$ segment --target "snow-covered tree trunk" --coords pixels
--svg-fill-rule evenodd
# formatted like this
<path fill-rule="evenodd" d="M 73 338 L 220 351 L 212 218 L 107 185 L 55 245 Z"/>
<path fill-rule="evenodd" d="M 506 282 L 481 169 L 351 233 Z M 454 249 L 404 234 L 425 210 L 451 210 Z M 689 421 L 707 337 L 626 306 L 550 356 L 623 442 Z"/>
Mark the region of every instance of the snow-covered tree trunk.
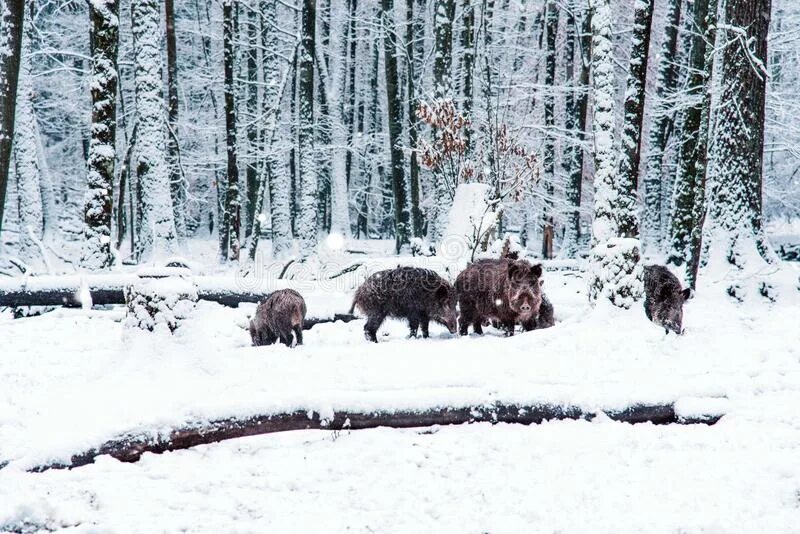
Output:
<path fill-rule="evenodd" d="M 18 244 L 18 256 L 27 264 L 35 269 L 42 266 L 42 252 L 38 246 L 43 235 L 43 210 L 40 186 L 40 173 L 38 163 L 36 118 L 33 106 L 34 94 L 31 57 L 32 47 L 32 28 L 26 28 L 24 32 L 18 85 L 16 119 L 13 149 L 17 189 L 18 221 L 20 236 Z M 26 15 L 23 25 L 33 25 L 32 19 Z"/>
<path fill-rule="evenodd" d="M 695 0 L 693 8 L 693 26 L 695 30 L 691 39 L 690 72 L 687 89 L 691 104 L 684 112 L 684 118 L 680 141 L 679 165 L 676 177 L 670 229 L 670 245 L 667 263 L 677 266 L 690 265 L 692 252 L 691 239 L 695 225 L 700 223 L 694 219 L 694 201 L 697 195 L 703 195 L 701 188 L 705 177 L 698 177 L 697 164 L 699 158 L 697 142 L 701 134 L 700 130 L 703 108 L 706 50 L 706 34 L 708 18 L 708 0 Z"/>
<path fill-rule="evenodd" d="M 350 228 L 347 173 L 347 159 L 350 149 L 348 141 L 348 133 L 350 126 L 347 121 L 345 90 L 347 79 L 346 61 L 349 44 L 349 22 L 345 20 L 337 26 L 331 37 L 331 45 L 337 53 L 330 56 L 332 77 L 329 101 L 333 109 L 333 119 L 331 123 L 332 133 L 333 161 L 331 175 L 331 233 L 336 233 L 347 239 L 350 235 Z"/>
<path fill-rule="evenodd" d="M 134 165 L 139 194 L 139 215 L 138 236 L 136 244 L 136 256 L 139 261 L 145 261 L 174 252 L 176 237 L 169 183 L 169 171 L 166 159 L 166 121 L 161 70 L 160 24 L 161 16 L 161 6 L 159 0 L 131 0 L 131 15 L 134 50 L 134 81 L 136 101 L 137 133 L 137 142 Z"/>
<path fill-rule="evenodd" d="M 409 243 L 409 225 L 410 219 L 407 201 L 407 193 L 404 172 L 404 159 L 401 146 L 402 140 L 403 114 L 399 83 L 397 33 L 394 18 L 394 4 L 392 0 L 382 0 L 382 15 L 385 81 L 386 87 L 390 150 L 391 158 L 391 171 L 394 214 L 395 249 L 398 253 L 402 246 Z"/>
<path fill-rule="evenodd" d="M 14 135 L 16 104 L 21 53 L 25 0 L 3 0 L 0 4 L 0 235 L 2 231 L 2 227 Z"/>
<path fill-rule="evenodd" d="M 250 247 L 250 258 L 255 259 L 261 229 L 264 194 L 268 191 L 272 234 L 272 253 L 275 258 L 285 258 L 292 250 L 291 203 L 291 181 L 282 157 L 275 153 L 273 143 L 280 113 L 282 94 L 280 86 L 281 80 L 281 71 L 278 59 L 278 29 L 273 26 L 276 14 L 276 4 L 278 0 L 262 0 L 260 8 L 261 16 L 262 77 L 264 88 L 262 99 L 262 113 L 267 119 L 261 134 L 265 160 L 262 166 Z"/>
<path fill-rule="evenodd" d="M 246 34 L 247 44 L 245 56 L 247 82 L 245 87 L 246 101 L 245 129 L 247 138 L 247 147 L 245 172 L 246 176 L 246 203 L 244 227 L 244 235 L 248 243 L 252 242 L 254 235 L 256 211 L 260 208 L 261 201 L 259 197 L 261 190 L 259 182 L 263 160 L 261 150 L 259 146 L 259 99 L 260 87 L 258 75 L 258 54 L 260 43 L 258 36 L 259 27 L 257 10 L 248 6 L 246 10 Z"/>
<path fill-rule="evenodd" d="M 297 235 L 301 254 L 304 258 L 314 253 L 317 245 L 318 233 L 317 207 L 318 195 L 317 167 L 315 161 L 316 156 L 314 148 L 314 89 L 315 85 L 314 62 L 316 16 L 316 3 L 312 0 L 304 0 L 302 6 L 300 40 L 297 77 L 298 89 L 298 114 L 299 118 L 298 135 L 298 151 L 299 214 L 297 225 Z"/>
<path fill-rule="evenodd" d="M 678 32 L 684 0 L 668 0 L 666 23 L 665 29 L 666 35 L 660 51 L 656 84 L 655 115 L 649 132 L 646 168 L 644 182 L 644 216 L 642 232 L 643 244 L 647 249 L 660 250 L 663 232 L 662 225 L 663 198 L 662 175 L 663 157 L 668 135 L 673 119 L 673 114 L 668 111 L 670 107 L 666 101 L 675 92 L 678 81 L 677 63 L 678 51 Z"/>
<path fill-rule="evenodd" d="M 186 223 L 186 191 L 180 167 L 178 137 L 178 114 L 179 108 L 178 87 L 177 49 L 175 26 L 175 15 L 174 0 L 165 0 L 165 19 L 167 63 L 168 117 L 168 128 L 167 149 L 170 178 L 170 187 L 177 237 L 182 238 L 187 236 Z"/>
<path fill-rule="evenodd" d="M 615 123 L 615 92 L 613 38 L 610 0 L 592 0 L 592 16 L 593 38 L 592 49 L 593 95 L 594 99 L 593 124 L 595 155 L 595 197 L 594 208 L 595 216 L 592 227 L 594 245 L 591 253 L 589 269 L 589 297 L 592 302 L 605 298 L 617 307 L 628 308 L 641 297 L 643 290 L 638 235 L 626 232 L 638 226 L 630 223 L 635 220 L 635 192 L 627 181 L 619 179 L 614 139 Z"/>
<path fill-rule="evenodd" d="M 433 69 L 434 81 L 434 97 L 437 101 L 453 98 L 452 81 L 452 30 L 455 13 L 455 0 L 435 0 L 434 7 L 434 65 Z M 452 204 L 452 194 L 448 189 L 445 174 L 437 170 L 433 172 L 434 181 L 433 194 L 435 200 L 429 215 L 428 236 L 429 240 L 434 243 L 441 241 L 445 237 L 443 234 L 448 223 L 449 212 Z M 452 184 L 454 188 L 458 184 Z"/>
<path fill-rule="evenodd" d="M 767 40 L 770 18 L 771 0 L 725 0 L 722 8 L 723 18 L 719 28 L 721 39 L 729 44 L 719 51 L 719 96 L 713 111 L 714 119 L 711 145 L 713 165 L 707 181 L 708 204 L 703 240 L 706 248 L 704 269 L 725 272 L 730 284 L 727 289 L 728 293 L 738 299 L 744 298 L 749 292 L 745 285 L 755 281 L 754 274 L 772 259 L 763 227 L 762 216 L 763 153 L 767 70 Z"/>
<path fill-rule="evenodd" d="M 617 179 L 620 188 L 634 193 L 619 197 L 616 204 L 618 231 L 620 236 L 638 238 L 639 226 L 635 193 L 638 188 L 638 177 L 642 142 L 641 135 L 645 105 L 645 90 L 651 29 L 653 14 L 653 0 L 636 0 L 632 33 L 633 44 L 630 59 L 621 138 L 621 155 L 619 163 L 619 175 Z"/>
<path fill-rule="evenodd" d="M 703 230 L 706 213 L 706 196 L 707 178 L 709 166 L 709 141 L 713 124 L 711 118 L 716 79 L 715 66 L 716 45 L 719 4 L 718 0 L 708 0 L 707 17 L 705 24 L 705 51 L 703 81 L 703 98 L 697 144 L 696 148 L 695 175 L 696 193 L 693 199 L 693 213 L 692 218 L 695 222 L 691 235 L 689 249 L 690 262 L 687 266 L 687 282 L 692 288 L 696 287 L 697 278 L 701 255 Z"/>
<path fill-rule="evenodd" d="M 235 53 L 234 44 L 235 32 L 234 9 L 233 0 L 223 0 L 223 58 L 224 80 L 224 97 L 226 140 L 226 183 L 224 216 L 221 230 L 223 234 L 220 253 L 220 259 L 238 261 L 241 247 L 241 205 L 237 157 L 236 102 L 234 74 L 235 62 Z"/>
<path fill-rule="evenodd" d="M 84 221 L 84 244 L 81 265 L 90 270 L 109 269 L 114 263 L 111 234 L 113 197 L 116 157 L 116 108 L 118 76 L 116 69 L 119 33 L 119 5 L 117 0 L 98 0 L 90 3 L 90 15 L 92 26 L 93 53 L 92 58 L 92 76 L 90 87 L 92 107 L 90 148 L 87 163 L 87 176 L 88 190 L 85 198 Z"/>

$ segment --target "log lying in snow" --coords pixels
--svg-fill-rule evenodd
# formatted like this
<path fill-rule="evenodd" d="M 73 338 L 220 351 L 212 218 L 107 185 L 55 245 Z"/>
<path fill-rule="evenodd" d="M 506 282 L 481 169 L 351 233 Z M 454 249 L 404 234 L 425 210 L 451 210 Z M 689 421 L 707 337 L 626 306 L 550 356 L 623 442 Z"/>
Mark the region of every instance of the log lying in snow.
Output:
<path fill-rule="evenodd" d="M 116 275 L 94 275 L 42 276 L 22 278 L 0 279 L 0 307 L 35 306 L 56 306 L 79 307 L 87 300 L 93 305 L 125 305 L 124 288 L 136 282 L 140 278 L 134 274 L 118 274 Z M 248 287 L 248 282 L 233 278 L 223 279 L 216 277 L 197 276 L 192 278 L 197 287 L 198 299 L 212 301 L 228 307 L 237 307 L 242 303 L 258 303 L 271 293 L 273 289 L 261 287 Z M 307 317 L 304 328 L 309 329 L 316 324 L 339 321 L 348 322 L 357 318 L 352 314 L 335 314 L 331 316 L 317 317 Z"/>
<path fill-rule="evenodd" d="M 98 456 L 107 455 L 124 462 L 137 462 L 145 452 L 157 454 L 242 437 L 297 430 L 352 430 L 382 427 L 401 428 L 428 427 L 436 425 L 449 425 L 479 422 L 529 424 L 539 424 L 547 420 L 591 420 L 599 414 L 585 411 L 578 407 L 545 404 L 528 406 L 510 405 L 497 402 L 485 405 L 462 407 L 445 407 L 419 411 L 334 412 L 331 418 L 322 418 L 317 412 L 298 411 L 290 413 L 254 416 L 246 419 L 232 418 L 191 425 L 174 430 L 167 435 L 153 436 L 142 434 L 127 435 L 107 442 L 96 448 L 73 456 L 69 463 L 55 463 L 34 467 L 31 471 L 39 472 L 51 469 L 73 468 L 93 463 Z M 603 411 L 613 421 L 632 423 L 675 424 L 714 424 L 723 416 L 719 414 L 686 418 L 679 417 L 672 404 L 658 405 L 638 404 L 619 411 Z"/>

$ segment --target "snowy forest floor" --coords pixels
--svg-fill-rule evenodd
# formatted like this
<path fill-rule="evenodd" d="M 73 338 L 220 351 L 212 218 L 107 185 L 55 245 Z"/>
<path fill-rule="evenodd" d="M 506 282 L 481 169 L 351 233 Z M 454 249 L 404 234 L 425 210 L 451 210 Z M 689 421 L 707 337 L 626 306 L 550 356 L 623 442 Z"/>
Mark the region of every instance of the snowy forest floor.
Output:
<path fill-rule="evenodd" d="M 647 320 L 641 307 L 627 312 L 587 306 L 582 272 L 546 272 L 544 289 L 556 307 L 557 326 L 506 338 L 490 328 L 485 336 L 453 337 L 436 324 L 430 340 L 408 339 L 406 325 L 388 320 L 377 345 L 363 340 L 363 321 L 317 325 L 307 333 L 304 347 L 252 347 L 245 326 L 253 304 L 234 309 L 203 301 L 175 335 L 125 330 L 122 307 L 106 310 L 59 309 L 39 317 L 15 320 L 0 314 L 0 460 L 11 463 L 0 471 L 0 530 L 51 530 L 133 532 L 342 532 L 797 532 L 800 515 L 800 293 L 788 290 L 772 305 L 763 300 L 738 306 L 720 294 L 700 294 L 685 305 L 685 336 L 668 335 Z M 686 411 L 721 410 L 727 413 L 717 425 L 628 425 L 607 420 L 551 422 L 531 427 L 481 424 L 413 430 L 305 431 L 246 438 L 159 455 L 147 454 L 135 465 L 105 457 L 80 469 L 27 473 L 25 469 L 48 461 L 63 460 L 128 431 L 162 432 L 187 422 L 301 409 L 327 413 L 334 409 L 405 409 L 480 403 L 490 401 L 573 404 L 590 409 L 621 408 L 637 402 L 674 403 Z M 300 284 L 312 313 L 323 308 L 348 311 L 353 280 L 331 288 Z M 390 266 L 407 258 L 350 258 Z"/>

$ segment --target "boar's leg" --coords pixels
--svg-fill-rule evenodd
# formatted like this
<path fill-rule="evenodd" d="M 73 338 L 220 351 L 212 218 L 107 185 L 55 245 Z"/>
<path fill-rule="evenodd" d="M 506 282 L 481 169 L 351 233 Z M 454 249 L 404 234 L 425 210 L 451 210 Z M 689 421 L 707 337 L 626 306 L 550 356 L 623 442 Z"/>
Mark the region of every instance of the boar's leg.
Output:
<path fill-rule="evenodd" d="M 369 317 L 364 327 L 365 336 L 367 340 L 377 343 L 377 331 L 383 322 L 385 318 L 385 314 L 380 314 L 378 315 L 373 315 Z"/>
<path fill-rule="evenodd" d="M 293 337 L 291 331 L 288 332 L 282 333 L 281 332 L 280 339 L 281 343 L 282 343 L 288 347 L 292 347 Z"/>
<path fill-rule="evenodd" d="M 468 300 L 461 300 L 459 304 L 460 314 L 458 319 L 459 331 L 459 335 L 466 336 L 468 333 L 468 328 L 470 324 L 473 324 L 476 333 L 482 333 L 479 326 L 480 321 L 474 305 L 475 304 Z"/>
<path fill-rule="evenodd" d="M 423 315 L 420 319 L 420 324 L 423 338 L 427 339 L 429 336 L 429 323 L 430 319 L 427 315 Z"/>
<path fill-rule="evenodd" d="M 295 334 L 296 342 L 297 345 L 302 345 L 303 343 L 302 325 L 295 325 L 293 328 Z"/>
<path fill-rule="evenodd" d="M 265 329 L 261 336 L 261 345 L 272 345 L 278 340 L 278 336 L 269 329 Z"/>
<path fill-rule="evenodd" d="M 409 317 L 408 321 L 410 334 L 409 337 L 412 338 L 416 338 L 419 326 L 419 320 L 416 318 Z"/>
<path fill-rule="evenodd" d="M 483 335 L 483 320 L 479 318 L 475 320 L 474 319 L 473 326 L 474 332 L 479 335 Z"/>
<path fill-rule="evenodd" d="M 503 321 L 502 326 L 505 331 L 505 336 L 509 337 L 513 336 L 515 331 L 516 323 L 516 322 L 512 320 L 510 321 Z"/>
<path fill-rule="evenodd" d="M 530 319 L 522 322 L 522 327 L 525 332 L 534 330 L 537 326 L 537 322 L 536 319 L 532 318 Z"/>

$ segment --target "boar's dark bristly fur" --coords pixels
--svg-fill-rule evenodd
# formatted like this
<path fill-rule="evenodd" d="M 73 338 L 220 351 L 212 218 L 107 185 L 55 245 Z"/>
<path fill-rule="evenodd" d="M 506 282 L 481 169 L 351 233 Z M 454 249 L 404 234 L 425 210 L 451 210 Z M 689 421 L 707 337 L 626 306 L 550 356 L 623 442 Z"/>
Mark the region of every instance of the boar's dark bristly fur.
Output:
<path fill-rule="evenodd" d="M 377 272 L 366 279 L 356 292 L 351 312 L 357 307 L 368 318 L 364 328 L 366 340 L 377 342 L 377 331 L 386 317 L 407 318 L 411 336 L 415 337 L 420 327 L 423 337 L 427 338 L 429 334 L 429 322 L 433 320 L 446 326 L 451 333 L 456 333 L 457 324 L 456 303 L 456 294 L 452 285 L 431 270 L 411 267 L 399 267 L 394 269 Z"/>
<path fill-rule="evenodd" d="M 527 331 L 535 329 L 542 329 L 549 328 L 555 325 L 554 310 L 554 306 L 546 295 L 547 294 L 542 293 L 541 298 L 541 303 L 538 315 L 533 319 L 522 325 L 524 330 Z"/>
<path fill-rule="evenodd" d="M 667 333 L 672 331 L 678 334 L 682 334 L 683 303 L 691 297 L 691 288 L 683 289 L 678 278 L 664 266 L 658 265 L 644 266 L 644 275 L 645 297 L 644 306 L 647 317 L 656 324 L 663 327 Z"/>
<path fill-rule="evenodd" d="M 262 302 L 258 306 L 249 326 L 252 341 L 254 346 L 271 345 L 279 339 L 285 346 L 292 347 L 293 333 L 299 346 L 303 343 L 302 330 L 306 312 L 306 305 L 304 299 L 297 291 L 290 289 L 282 289 L 272 293 Z"/>
<path fill-rule="evenodd" d="M 468 326 L 472 325 L 475 333 L 482 334 L 482 324 L 486 321 L 497 321 L 505 330 L 507 335 L 513 335 L 516 322 L 522 323 L 525 330 L 531 330 L 539 313 L 542 300 L 541 283 L 542 268 L 541 264 L 531 265 L 527 260 L 493 259 L 483 259 L 473 263 L 457 276 L 455 285 L 460 306 L 459 329 L 461 335 L 467 335 Z"/>

